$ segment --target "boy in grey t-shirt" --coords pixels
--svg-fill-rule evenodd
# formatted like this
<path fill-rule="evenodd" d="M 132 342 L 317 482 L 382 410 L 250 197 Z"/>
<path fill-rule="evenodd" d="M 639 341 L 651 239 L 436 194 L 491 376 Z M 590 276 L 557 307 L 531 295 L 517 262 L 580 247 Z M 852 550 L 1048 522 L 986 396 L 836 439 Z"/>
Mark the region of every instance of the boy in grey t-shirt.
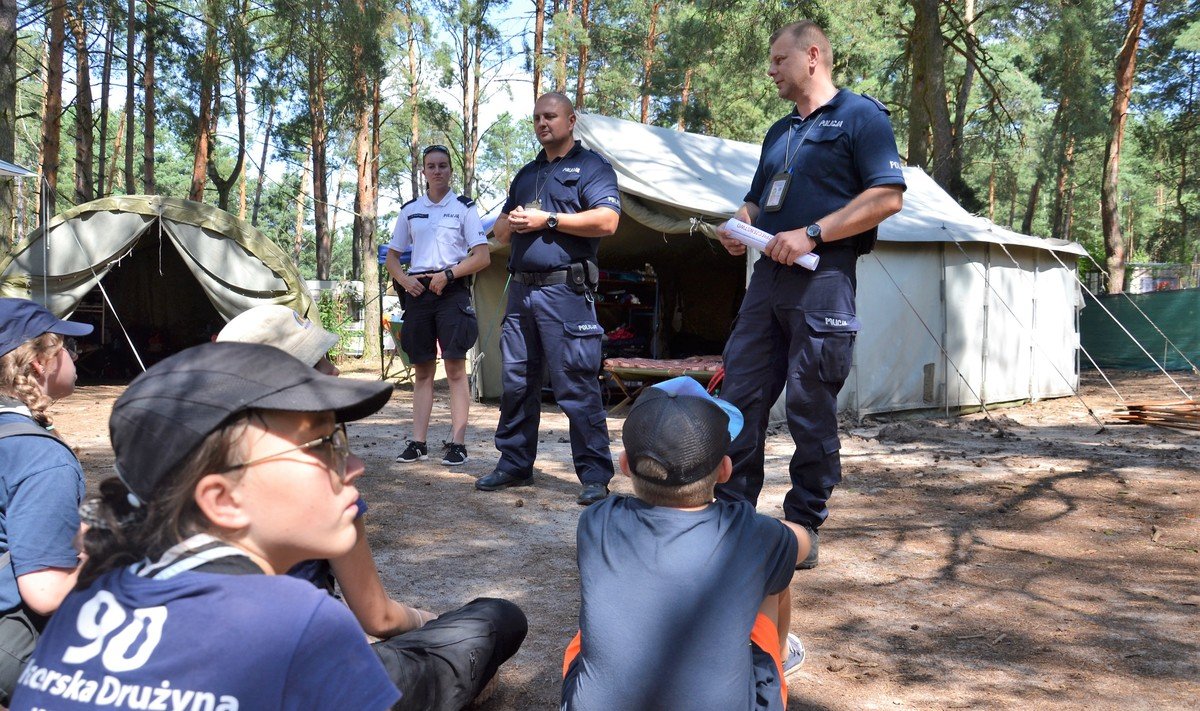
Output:
<path fill-rule="evenodd" d="M 577 556 L 582 592 L 580 631 L 565 651 L 562 708 L 574 711 L 613 709 L 698 710 L 785 709 L 787 695 L 783 669 L 797 666 L 804 653 L 797 637 L 788 634 L 791 607 L 789 585 L 796 563 L 808 554 L 809 538 L 801 527 L 757 514 L 749 503 L 713 501 L 713 487 L 729 478 L 732 464 L 724 452 L 742 427 L 742 416 L 733 406 L 710 397 L 692 378 L 676 378 L 647 389 L 631 410 L 623 428 L 625 451 L 620 458 L 622 472 L 631 476 L 636 497 L 613 496 L 588 508 L 580 518 L 577 533 Z"/>

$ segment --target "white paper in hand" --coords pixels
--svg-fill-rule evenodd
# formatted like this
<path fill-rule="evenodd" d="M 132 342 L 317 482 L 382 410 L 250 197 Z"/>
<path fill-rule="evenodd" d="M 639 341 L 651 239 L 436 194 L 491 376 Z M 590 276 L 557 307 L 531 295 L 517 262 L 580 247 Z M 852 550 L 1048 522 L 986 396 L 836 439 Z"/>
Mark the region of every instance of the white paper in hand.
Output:
<path fill-rule="evenodd" d="M 735 218 L 731 218 L 721 226 L 727 231 L 738 241 L 750 247 L 763 251 L 774 235 L 754 227 Z M 819 255 L 808 253 L 797 259 L 795 263 L 809 270 L 815 270 L 819 263 Z"/>

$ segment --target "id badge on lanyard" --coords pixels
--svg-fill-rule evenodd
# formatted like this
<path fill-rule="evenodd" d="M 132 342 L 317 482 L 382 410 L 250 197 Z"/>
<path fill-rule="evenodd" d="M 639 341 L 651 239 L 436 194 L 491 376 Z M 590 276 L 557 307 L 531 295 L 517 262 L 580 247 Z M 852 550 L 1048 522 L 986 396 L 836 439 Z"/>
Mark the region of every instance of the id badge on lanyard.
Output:
<path fill-rule="evenodd" d="M 779 173 L 771 178 L 765 202 L 763 208 L 767 212 L 777 212 L 781 207 L 790 185 L 791 173 L 790 169 Z"/>
<path fill-rule="evenodd" d="M 799 153 L 809 132 L 816 123 L 815 121 L 808 126 L 799 142 L 794 154 L 790 146 L 793 129 L 789 129 L 787 143 L 785 147 L 785 169 L 772 177 L 768 184 L 767 194 L 762 209 L 766 212 L 775 212 L 781 209 L 789 189 L 793 168 L 792 164 Z"/>

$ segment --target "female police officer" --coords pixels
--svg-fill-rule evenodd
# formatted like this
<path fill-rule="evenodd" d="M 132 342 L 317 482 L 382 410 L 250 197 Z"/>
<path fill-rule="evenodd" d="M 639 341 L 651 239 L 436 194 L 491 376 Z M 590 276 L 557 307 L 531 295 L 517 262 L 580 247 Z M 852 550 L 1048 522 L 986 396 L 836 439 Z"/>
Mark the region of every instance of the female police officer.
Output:
<path fill-rule="evenodd" d="M 455 194 L 450 187 L 452 172 L 448 148 L 433 144 L 423 151 L 422 174 L 427 182 L 427 193 L 403 205 L 389 244 L 386 267 L 393 278 L 405 312 L 400 345 L 415 368 L 412 438 L 396 461 L 408 464 L 428 457 L 426 440 L 432 407 L 437 350 L 440 346 L 450 390 L 451 438 L 446 444 L 442 464 L 455 467 L 468 461 L 465 443 L 469 398 L 465 356 L 478 336 L 478 326 L 471 300 L 469 276 L 487 267 L 491 259 L 474 200 Z M 400 264 L 399 255 L 412 246 L 412 264 L 406 274 Z"/>

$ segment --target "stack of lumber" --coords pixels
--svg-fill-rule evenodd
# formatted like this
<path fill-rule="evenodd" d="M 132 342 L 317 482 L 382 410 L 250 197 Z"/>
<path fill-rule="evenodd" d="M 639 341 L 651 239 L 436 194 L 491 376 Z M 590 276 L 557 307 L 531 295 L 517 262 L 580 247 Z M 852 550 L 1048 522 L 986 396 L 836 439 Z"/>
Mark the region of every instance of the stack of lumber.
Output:
<path fill-rule="evenodd" d="M 1200 403 L 1191 401 L 1163 402 L 1128 403 L 1118 408 L 1112 416 L 1123 422 L 1192 430 L 1200 430 Z"/>

